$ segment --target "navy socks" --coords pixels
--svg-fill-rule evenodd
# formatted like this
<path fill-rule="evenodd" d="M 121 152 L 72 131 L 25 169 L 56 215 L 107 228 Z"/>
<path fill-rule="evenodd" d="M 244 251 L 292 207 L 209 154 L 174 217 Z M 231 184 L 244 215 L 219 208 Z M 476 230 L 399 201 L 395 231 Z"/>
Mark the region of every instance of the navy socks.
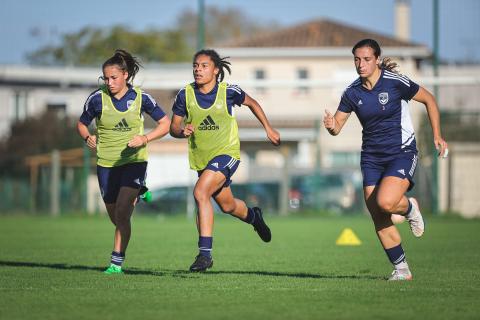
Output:
<path fill-rule="evenodd" d="M 408 265 L 406 261 L 405 253 L 400 243 L 398 246 L 388 249 L 384 249 L 391 263 L 394 265 L 395 269 L 408 269 Z"/>
<path fill-rule="evenodd" d="M 125 253 L 112 251 L 111 256 L 111 264 L 113 264 L 121 267 L 123 262 L 124 262 L 125 258 Z"/>
<path fill-rule="evenodd" d="M 208 257 L 211 257 L 212 246 L 213 242 L 213 237 L 207 237 L 199 236 L 198 244 L 199 252 L 200 255 Z"/>

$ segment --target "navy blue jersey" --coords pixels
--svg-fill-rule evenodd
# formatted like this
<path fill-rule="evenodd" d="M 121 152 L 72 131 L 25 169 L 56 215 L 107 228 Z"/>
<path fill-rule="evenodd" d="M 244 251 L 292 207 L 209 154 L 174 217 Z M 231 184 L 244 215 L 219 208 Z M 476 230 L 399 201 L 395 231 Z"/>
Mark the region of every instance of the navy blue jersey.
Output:
<path fill-rule="evenodd" d="M 229 114 L 232 115 L 232 110 L 234 106 L 241 106 L 245 99 L 245 93 L 239 86 L 233 85 L 228 84 L 226 92 L 227 98 L 227 105 Z M 217 93 L 218 88 L 218 84 L 208 93 L 205 94 L 200 92 L 194 83 L 194 88 L 195 96 L 200 107 L 206 109 L 210 107 L 215 101 Z M 177 94 L 176 98 L 173 105 L 172 110 L 173 114 L 183 117 L 187 116 L 185 92 L 185 88 L 182 88 Z"/>
<path fill-rule="evenodd" d="M 419 90 L 419 85 L 413 82 L 405 76 L 394 73 L 386 70 L 382 70 L 381 76 L 371 91 L 362 86 L 360 77 L 355 81 L 344 91 L 339 105 L 338 110 L 347 113 L 355 112 L 363 128 L 362 135 L 362 155 L 368 154 L 381 156 L 390 155 L 394 155 L 403 152 L 417 152 L 416 147 L 415 135 L 408 107 L 408 101 L 412 99 Z"/>
<path fill-rule="evenodd" d="M 86 101 L 84 106 L 84 110 L 80 118 L 80 122 L 87 126 L 89 125 L 94 118 L 100 118 L 102 113 L 102 101 L 101 90 L 99 89 L 91 94 Z M 157 121 L 163 118 L 166 114 L 156 102 L 152 96 L 142 91 L 142 101 L 141 112 L 149 114 L 153 120 Z M 129 88 L 127 92 L 121 99 L 117 99 L 112 96 L 111 98 L 114 105 L 117 110 L 122 112 L 126 111 L 136 98 L 137 94 L 133 88 L 129 84 Z"/>

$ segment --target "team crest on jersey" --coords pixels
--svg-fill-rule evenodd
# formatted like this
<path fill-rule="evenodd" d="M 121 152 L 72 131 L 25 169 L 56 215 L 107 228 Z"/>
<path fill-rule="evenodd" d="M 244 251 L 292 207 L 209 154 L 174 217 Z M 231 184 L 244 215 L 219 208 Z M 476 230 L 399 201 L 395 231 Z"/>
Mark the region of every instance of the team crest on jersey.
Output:
<path fill-rule="evenodd" d="M 134 102 L 134 100 L 128 100 L 127 103 L 127 109 L 130 109 Z"/>
<path fill-rule="evenodd" d="M 383 105 L 387 104 L 389 99 L 388 94 L 387 92 L 383 92 L 378 95 L 379 102 Z"/>

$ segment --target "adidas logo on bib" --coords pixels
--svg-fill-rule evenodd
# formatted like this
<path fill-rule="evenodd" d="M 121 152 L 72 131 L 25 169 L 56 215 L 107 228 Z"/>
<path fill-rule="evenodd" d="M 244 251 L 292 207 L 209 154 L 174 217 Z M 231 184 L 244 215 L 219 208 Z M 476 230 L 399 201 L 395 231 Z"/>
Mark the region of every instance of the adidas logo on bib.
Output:
<path fill-rule="evenodd" d="M 219 127 L 213 120 L 209 115 L 204 119 L 198 127 L 198 130 L 219 130 Z"/>
<path fill-rule="evenodd" d="M 115 125 L 116 126 L 112 129 L 115 131 L 119 131 L 124 132 L 133 130 L 129 126 L 124 117 L 119 123 Z"/>

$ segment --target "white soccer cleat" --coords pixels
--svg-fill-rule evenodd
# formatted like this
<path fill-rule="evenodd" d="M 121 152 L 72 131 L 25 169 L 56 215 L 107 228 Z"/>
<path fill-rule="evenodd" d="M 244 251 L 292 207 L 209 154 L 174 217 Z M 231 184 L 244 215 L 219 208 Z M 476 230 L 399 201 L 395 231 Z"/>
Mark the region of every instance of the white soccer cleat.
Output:
<path fill-rule="evenodd" d="M 408 199 L 410 201 L 412 205 L 412 209 L 410 213 L 406 216 L 406 220 L 409 222 L 411 231 L 415 237 L 420 237 L 424 234 L 425 226 L 424 221 L 421 213 L 419 209 L 419 206 L 417 200 L 412 197 Z"/>
<path fill-rule="evenodd" d="M 396 281 L 413 280 L 413 277 L 409 269 L 395 269 L 392 273 L 390 277 L 389 276 L 388 281 Z"/>

